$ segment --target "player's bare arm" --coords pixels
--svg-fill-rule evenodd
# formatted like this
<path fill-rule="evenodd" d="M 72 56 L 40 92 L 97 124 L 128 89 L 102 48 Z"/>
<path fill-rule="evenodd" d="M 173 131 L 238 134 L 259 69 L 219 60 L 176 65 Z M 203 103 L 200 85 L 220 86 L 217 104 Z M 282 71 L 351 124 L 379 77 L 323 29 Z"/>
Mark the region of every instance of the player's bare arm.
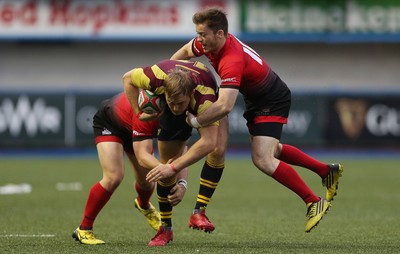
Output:
<path fill-rule="evenodd" d="M 169 59 L 174 60 L 188 60 L 196 56 L 193 53 L 191 46 L 193 42 L 193 39 L 190 41 L 173 54 L 171 58 Z"/>
<path fill-rule="evenodd" d="M 122 79 L 125 93 L 127 98 L 135 113 L 137 116 L 140 112 L 140 110 L 138 104 L 139 88 L 135 87 L 132 81 L 131 75 L 133 70 L 129 71 L 124 74 Z"/>
<path fill-rule="evenodd" d="M 153 155 L 153 140 L 149 138 L 144 140 L 136 141 L 133 142 L 133 147 L 135 154 L 136 157 L 140 165 L 141 166 L 148 169 L 151 169 L 155 167 L 160 164 L 159 160 Z"/>
<path fill-rule="evenodd" d="M 162 163 L 153 155 L 153 139 L 146 139 L 139 141 L 134 141 L 133 146 L 135 154 L 140 166 L 146 169 L 151 169 Z M 168 201 L 174 206 L 178 205 L 182 200 L 186 192 L 187 186 L 187 179 L 188 175 L 187 168 L 182 169 L 177 175 L 177 179 L 184 182 L 178 182 L 176 186 L 173 187 L 169 196 L 168 197 Z"/>
<path fill-rule="evenodd" d="M 218 136 L 218 126 L 209 126 L 199 129 L 200 139 L 190 147 L 188 151 L 184 154 L 169 164 L 161 164 L 154 168 L 147 174 L 146 179 L 147 181 L 152 182 L 172 176 L 183 169 L 195 163 L 205 156 L 213 150 L 217 144 Z"/>
<path fill-rule="evenodd" d="M 223 118 L 224 116 L 228 115 L 233 108 L 235 104 L 239 91 L 237 89 L 227 88 L 221 88 L 219 92 L 219 96 L 217 101 L 215 102 L 206 110 L 200 115 L 196 117 L 193 114 L 187 113 L 187 120 L 186 118 L 187 123 L 193 127 L 197 128 L 200 126 L 204 126 L 219 120 Z"/>
<path fill-rule="evenodd" d="M 169 195 L 168 196 L 168 200 L 171 205 L 174 206 L 178 205 L 181 202 L 188 187 L 187 181 L 188 175 L 188 169 L 186 168 L 177 173 L 177 183 L 171 190 Z M 187 146 L 184 151 L 187 152 Z"/>

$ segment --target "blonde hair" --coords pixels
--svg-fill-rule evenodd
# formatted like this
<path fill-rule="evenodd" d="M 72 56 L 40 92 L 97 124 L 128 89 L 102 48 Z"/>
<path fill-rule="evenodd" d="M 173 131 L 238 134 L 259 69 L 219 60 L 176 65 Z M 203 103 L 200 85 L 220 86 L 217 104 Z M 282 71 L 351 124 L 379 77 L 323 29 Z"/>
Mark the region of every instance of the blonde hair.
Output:
<path fill-rule="evenodd" d="M 181 95 L 190 96 L 192 95 L 194 87 L 194 83 L 192 79 L 190 71 L 185 70 L 178 68 L 175 69 L 168 73 L 167 77 L 164 82 L 164 91 L 166 95 L 172 99 L 176 98 L 176 97 Z"/>

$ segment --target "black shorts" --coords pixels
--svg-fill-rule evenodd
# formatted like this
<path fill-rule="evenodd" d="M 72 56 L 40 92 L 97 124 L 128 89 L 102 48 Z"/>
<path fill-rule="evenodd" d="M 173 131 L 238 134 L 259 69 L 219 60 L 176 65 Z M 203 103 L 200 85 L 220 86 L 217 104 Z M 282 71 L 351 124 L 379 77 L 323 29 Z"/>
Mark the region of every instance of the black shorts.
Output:
<path fill-rule="evenodd" d="M 243 115 L 247 122 L 247 126 L 250 134 L 254 136 L 270 136 L 279 140 L 281 137 L 283 125 L 287 123 L 291 104 L 291 92 L 285 83 L 281 80 L 279 76 L 272 72 L 270 76 L 266 82 L 268 83 L 265 90 L 261 91 L 257 96 L 257 98 L 249 98 L 243 95 L 246 107 L 245 111 Z"/>
<path fill-rule="evenodd" d="M 186 115 L 185 113 L 181 115 L 177 116 L 172 113 L 168 106 L 166 106 L 165 112 L 159 119 L 159 127 L 158 140 L 163 141 L 171 141 L 176 140 L 185 141 L 189 139 L 192 133 L 192 128 L 186 122 Z"/>
<path fill-rule="evenodd" d="M 117 142 L 123 145 L 125 152 L 133 154 L 132 134 L 131 131 L 126 128 L 122 127 L 119 123 L 113 110 L 113 99 L 104 100 L 101 104 L 101 106 L 94 116 L 93 119 L 93 128 L 94 132 L 95 142 L 97 144 L 101 142 Z"/>

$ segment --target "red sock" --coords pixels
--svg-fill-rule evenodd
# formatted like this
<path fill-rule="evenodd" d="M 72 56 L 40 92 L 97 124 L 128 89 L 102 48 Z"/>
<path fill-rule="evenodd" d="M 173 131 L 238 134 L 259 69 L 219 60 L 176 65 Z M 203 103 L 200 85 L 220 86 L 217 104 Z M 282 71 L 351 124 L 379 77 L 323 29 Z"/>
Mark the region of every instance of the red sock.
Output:
<path fill-rule="evenodd" d="M 278 159 L 292 165 L 300 166 L 309 169 L 318 174 L 321 178 L 325 178 L 328 174 L 329 173 L 329 169 L 328 165 L 317 160 L 308 155 L 297 148 L 293 146 L 285 144 L 283 144 L 282 147 L 282 151 L 280 156 Z"/>
<path fill-rule="evenodd" d="M 141 189 L 138 183 L 136 181 L 135 186 L 135 188 L 138 194 L 138 200 L 139 206 L 143 209 L 147 209 L 151 206 L 149 206 L 150 199 L 154 191 L 154 187 L 150 190 L 145 190 Z"/>
<path fill-rule="evenodd" d="M 80 227 L 82 229 L 91 229 L 98 214 L 108 201 L 110 198 L 112 194 L 103 188 L 99 182 L 97 182 L 91 189 L 87 200 L 84 212 L 84 214 Z"/>
<path fill-rule="evenodd" d="M 274 179 L 294 192 L 303 199 L 306 204 L 313 202 L 315 202 L 320 200 L 304 182 L 295 170 L 289 165 L 281 161 L 272 176 Z"/>

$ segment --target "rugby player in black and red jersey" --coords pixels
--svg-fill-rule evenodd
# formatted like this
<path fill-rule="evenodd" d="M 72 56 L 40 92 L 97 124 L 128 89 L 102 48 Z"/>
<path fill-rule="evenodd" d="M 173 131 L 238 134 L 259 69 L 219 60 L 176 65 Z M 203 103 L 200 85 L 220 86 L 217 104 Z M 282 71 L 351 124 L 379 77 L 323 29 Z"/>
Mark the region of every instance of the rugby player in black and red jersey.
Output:
<path fill-rule="evenodd" d="M 154 238 L 149 242 L 148 246 L 163 246 L 173 239 L 172 220 L 172 206 L 168 202 L 167 196 L 176 181 L 176 173 L 207 156 L 203 166 L 200 178 L 200 186 L 195 207 L 195 213 L 190 216 L 189 223 L 190 227 L 210 232 L 214 230 L 214 225 L 210 222 L 205 214 L 205 209 L 210 201 L 223 173 L 227 140 L 228 136 L 227 117 L 197 128 L 200 135 L 199 139 L 191 145 L 186 154 L 170 163 L 170 159 L 181 154 L 192 132 L 192 127 L 186 123 L 186 111 L 190 112 L 195 115 L 201 115 L 211 104 L 217 100 L 217 84 L 211 71 L 203 64 L 199 62 L 165 60 L 153 65 L 134 69 L 126 73 L 123 78 L 125 91 L 134 111 L 139 114 L 139 109 L 137 102 L 139 88 L 149 90 L 158 95 L 165 95 L 165 99 L 168 106 L 163 113 L 159 117 L 160 131 L 158 137 L 158 148 L 161 161 L 170 167 L 173 173 L 167 177 L 158 179 L 157 190 L 162 226 Z M 143 112 L 141 119 L 147 114 Z"/>
<path fill-rule="evenodd" d="M 228 32 L 228 21 L 225 13 L 220 8 L 208 8 L 194 14 L 192 20 L 196 28 L 197 36 L 182 47 L 170 58 L 174 60 L 182 59 L 186 60 L 203 55 L 207 57 L 221 79 L 218 100 L 200 115 L 188 114 L 187 122 L 194 127 L 198 127 L 206 125 L 227 116 L 234 106 L 239 92 L 243 95 L 246 107 L 244 115 L 251 138 L 252 154 L 253 163 L 257 168 L 294 192 L 304 201 L 307 207 L 307 222 L 304 231 L 309 232 L 317 225 L 331 205 L 331 202 L 336 194 L 339 180 L 343 170 L 343 166 L 337 163 L 331 164 L 325 164 L 309 156 L 294 146 L 280 143 L 283 125 L 287 123 L 291 101 L 291 92 L 287 86 L 257 52 Z M 290 164 L 307 168 L 318 174 L 327 190 L 325 199 L 315 195 Z M 148 173 L 153 176 L 156 170 L 163 169 L 167 177 L 172 171 L 167 167 L 160 166 Z M 151 180 L 156 180 L 157 177 L 147 177 Z"/>
<path fill-rule="evenodd" d="M 105 243 L 104 241 L 96 238 L 93 232 L 93 225 L 98 214 L 106 204 L 123 179 L 125 172 L 124 151 L 131 164 L 136 179 L 135 188 L 138 195 L 133 201 L 135 206 L 146 218 L 151 227 L 157 231 L 161 225 L 161 220 L 160 215 L 149 201 L 155 188 L 154 183 L 149 183 L 145 178 L 147 171 L 161 163 L 153 155 L 153 138 L 157 138 L 158 126 L 158 120 L 153 121 L 143 122 L 138 119 L 126 97 L 125 93 L 120 93 L 112 98 L 102 102 L 101 106 L 95 115 L 93 121 L 94 135 L 99 159 L 103 174 L 103 178 L 91 188 L 86 204 L 82 220 L 80 226 L 74 231 L 72 236 L 78 241 L 84 244 L 96 245 Z M 186 190 L 187 169 L 177 176 L 184 185 L 178 184 L 174 186 L 168 198 L 172 205 L 178 204 L 182 199 Z"/>

